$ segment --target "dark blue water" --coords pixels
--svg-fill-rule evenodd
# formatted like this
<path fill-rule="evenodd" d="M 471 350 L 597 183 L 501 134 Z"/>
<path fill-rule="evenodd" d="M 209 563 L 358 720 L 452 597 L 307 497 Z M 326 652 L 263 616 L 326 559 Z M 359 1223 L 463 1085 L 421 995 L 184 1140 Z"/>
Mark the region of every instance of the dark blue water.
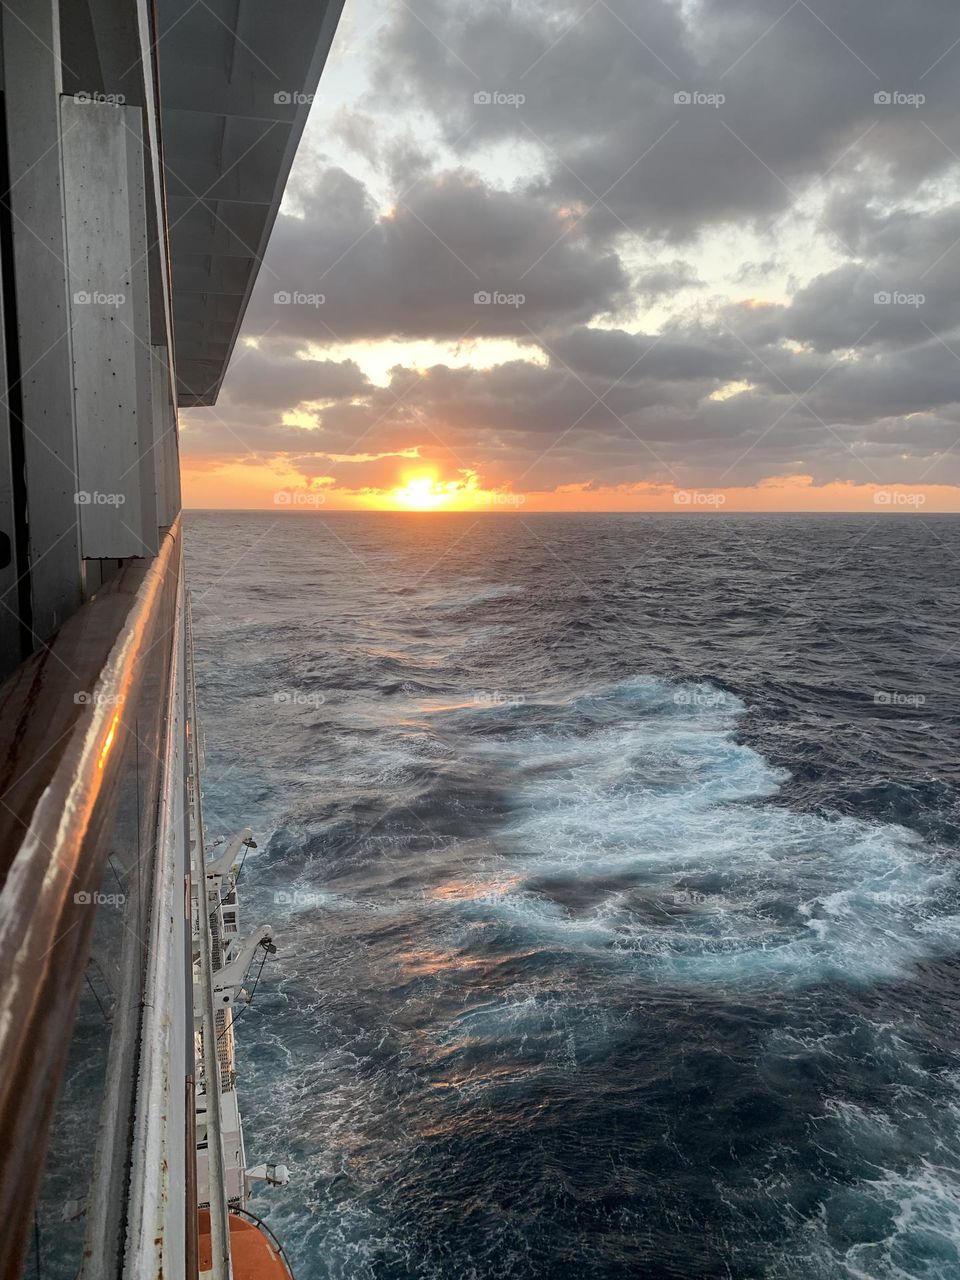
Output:
<path fill-rule="evenodd" d="M 527 1280 L 534 1277 L 960 1278 L 960 967 L 958 519 L 942 518 L 190 514 L 186 522 L 206 741 L 206 808 L 211 835 L 250 823 L 261 842 L 244 866 L 244 917 L 274 923 L 281 946 L 238 1030 L 250 1160 L 286 1159 L 294 1181 L 257 1199 L 291 1249 L 299 1280 Z"/>

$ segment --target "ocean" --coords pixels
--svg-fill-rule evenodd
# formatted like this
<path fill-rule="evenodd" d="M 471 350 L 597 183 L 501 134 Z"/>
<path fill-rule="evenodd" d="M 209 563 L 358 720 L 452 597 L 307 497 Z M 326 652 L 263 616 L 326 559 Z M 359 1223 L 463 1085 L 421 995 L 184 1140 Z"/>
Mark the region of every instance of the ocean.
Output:
<path fill-rule="evenodd" d="M 211 838 L 250 824 L 260 847 L 246 858 L 241 884 L 244 923 L 272 922 L 279 946 L 237 1028 L 248 1159 L 286 1162 L 291 1185 L 258 1193 L 255 1205 L 288 1246 L 298 1280 L 605 1280 L 616 1277 L 956 1280 L 960 1273 L 960 633 L 957 629 L 960 519 L 925 515 L 831 516 L 259 513 L 186 513 L 186 540 L 205 744 L 205 814 Z"/>

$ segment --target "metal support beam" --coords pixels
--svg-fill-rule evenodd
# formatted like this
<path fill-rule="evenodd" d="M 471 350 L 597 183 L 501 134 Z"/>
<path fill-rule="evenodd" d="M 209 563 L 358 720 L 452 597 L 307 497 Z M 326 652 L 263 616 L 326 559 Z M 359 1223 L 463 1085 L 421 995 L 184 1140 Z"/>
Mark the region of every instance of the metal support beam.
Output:
<path fill-rule="evenodd" d="M 68 265 L 75 288 L 71 297 L 78 448 L 78 489 L 81 517 L 81 545 L 84 558 L 101 559 L 153 556 L 157 549 L 157 526 L 153 412 L 151 388 L 146 223 L 140 113 L 137 108 L 63 98 L 62 107 Z"/>
<path fill-rule="evenodd" d="M 9 409 L 10 390 L 7 363 L 7 320 L 2 303 L 3 295 L 4 246 L 0 246 L 0 677 L 6 675 L 29 651 L 22 635 L 21 602 L 18 579 L 27 566 L 21 562 L 23 534 L 22 494 L 17 492 L 14 473 L 15 465 L 13 432 L 20 429 Z M 0 238 L 9 235 L 9 219 L 4 225 L 0 209 Z"/>
<path fill-rule="evenodd" d="M 168 349 L 165 345 L 154 345 L 152 349 L 151 376 L 152 419 L 154 438 L 153 453 L 157 492 L 157 519 L 161 529 L 172 523 L 180 509 L 180 481 L 177 412 L 173 402 L 171 374 Z"/>

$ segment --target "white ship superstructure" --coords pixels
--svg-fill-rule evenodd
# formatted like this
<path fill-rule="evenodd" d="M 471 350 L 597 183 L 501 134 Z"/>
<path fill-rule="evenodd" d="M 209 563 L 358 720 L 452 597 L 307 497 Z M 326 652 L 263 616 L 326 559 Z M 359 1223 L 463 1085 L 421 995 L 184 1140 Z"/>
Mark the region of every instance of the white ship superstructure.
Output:
<path fill-rule="evenodd" d="M 253 841 L 249 830 L 220 843 L 204 831 L 202 759 L 180 512 L 178 407 L 215 404 L 334 31 L 342 0 L 100 0 L 6 0 L 0 8 L 0 755 L 0 1209 L 0 1280 L 181 1280 L 281 1280 L 291 1274 L 281 1247 L 248 1206 L 254 1184 L 285 1185 L 282 1153 L 245 1153 L 234 1027 L 274 946 L 269 927 L 243 919 L 237 872 Z"/>

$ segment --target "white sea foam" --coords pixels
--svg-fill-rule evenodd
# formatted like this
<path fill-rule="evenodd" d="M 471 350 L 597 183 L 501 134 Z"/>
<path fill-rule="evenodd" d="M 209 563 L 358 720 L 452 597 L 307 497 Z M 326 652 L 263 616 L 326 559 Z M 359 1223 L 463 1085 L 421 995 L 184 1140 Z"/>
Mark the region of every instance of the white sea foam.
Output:
<path fill-rule="evenodd" d="M 843 1080 L 854 1062 L 865 1062 L 876 1087 L 861 1091 L 858 1098 L 830 1095 L 828 1084 L 812 1122 L 817 1128 L 816 1146 L 844 1164 L 845 1175 L 823 1184 L 823 1198 L 813 1214 L 795 1227 L 780 1256 L 764 1273 L 771 1280 L 792 1280 L 799 1275 L 815 1280 L 955 1280 L 960 1270 L 960 1089 L 949 1073 L 933 1075 L 896 1022 L 882 1022 L 855 1017 L 843 1031 L 805 1031 L 780 1027 L 770 1033 L 760 1071 L 789 1093 L 792 1081 Z"/>
<path fill-rule="evenodd" d="M 832 1109 L 845 1131 L 845 1144 L 853 1151 L 870 1151 L 874 1144 L 885 1147 L 891 1167 L 875 1167 L 872 1175 L 830 1193 L 814 1216 L 797 1235 L 783 1260 L 771 1269 L 770 1280 L 791 1280 L 799 1273 L 817 1280 L 954 1280 L 960 1273 L 960 1165 L 956 1151 L 941 1153 L 944 1159 L 897 1159 L 895 1152 L 916 1142 L 916 1117 L 901 1127 L 888 1117 L 867 1112 L 853 1105 L 836 1103 Z M 956 1107 L 950 1106 L 938 1120 L 945 1133 L 956 1133 L 960 1121 Z"/>
<path fill-rule="evenodd" d="M 940 904 L 953 879 L 919 839 L 901 826 L 795 812 L 773 801 L 787 776 L 734 737 L 743 704 L 730 695 L 641 678 L 566 704 L 551 732 L 516 729 L 477 746 L 516 778 L 508 836 L 523 879 L 536 885 L 535 893 L 523 885 L 481 905 L 508 926 L 522 926 L 572 947 L 602 948 L 636 960 L 665 981 L 702 982 L 865 980 L 902 973 L 912 961 L 960 942 L 960 916 L 944 913 Z M 568 881 L 581 877 L 585 895 L 575 910 L 550 897 L 550 879 Z M 591 894 L 591 881 L 627 876 L 632 887 Z"/>

